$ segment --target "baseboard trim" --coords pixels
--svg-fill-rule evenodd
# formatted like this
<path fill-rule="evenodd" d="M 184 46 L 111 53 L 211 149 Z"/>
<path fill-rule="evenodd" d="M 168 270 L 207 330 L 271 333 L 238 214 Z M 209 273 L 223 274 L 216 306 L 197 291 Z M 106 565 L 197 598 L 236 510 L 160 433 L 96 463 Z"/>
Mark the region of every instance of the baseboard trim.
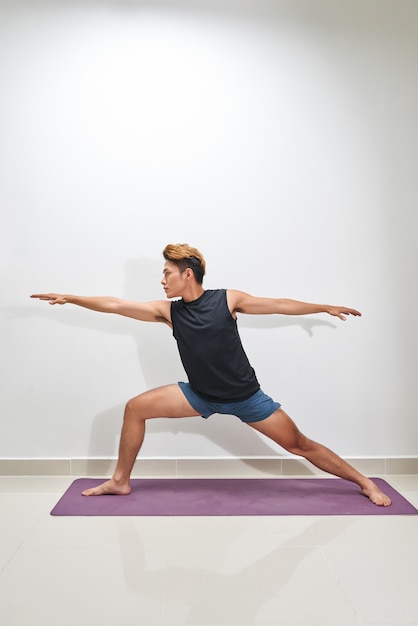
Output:
<path fill-rule="evenodd" d="M 326 475 L 303 459 L 295 457 L 275 458 L 189 458 L 169 459 L 147 458 L 136 461 L 132 474 L 133 477 L 199 477 L 204 476 L 241 477 L 305 475 L 310 476 Z M 108 476 L 112 474 L 116 463 L 116 459 L 0 459 L 0 476 Z M 346 460 L 359 471 L 367 475 L 418 474 L 418 457 L 391 457 L 389 458 L 347 458 Z"/>

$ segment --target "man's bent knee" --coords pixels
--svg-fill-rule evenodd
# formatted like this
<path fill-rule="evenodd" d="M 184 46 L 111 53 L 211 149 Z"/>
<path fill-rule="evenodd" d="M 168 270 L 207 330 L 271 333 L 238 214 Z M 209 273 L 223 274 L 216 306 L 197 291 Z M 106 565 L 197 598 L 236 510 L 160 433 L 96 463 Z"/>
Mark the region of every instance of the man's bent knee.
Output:
<path fill-rule="evenodd" d="M 125 406 L 125 417 L 134 416 L 138 418 L 146 419 L 146 415 L 144 410 L 145 408 L 145 404 L 142 399 L 142 394 L 128 400 Z"/>

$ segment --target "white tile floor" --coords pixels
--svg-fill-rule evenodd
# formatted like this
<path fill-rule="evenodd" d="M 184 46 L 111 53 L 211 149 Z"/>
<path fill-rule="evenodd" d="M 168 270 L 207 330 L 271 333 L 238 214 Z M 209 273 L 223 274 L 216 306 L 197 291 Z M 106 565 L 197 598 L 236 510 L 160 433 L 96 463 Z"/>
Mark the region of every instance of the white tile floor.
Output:
<path fill-rule="evenodd" d="M 120 517 L 82 518 L 50 517 L 50 510 L 74 478 L 0 477 L 0 626 L 175 626 L 179 625 L 242 626 L 418 626 L 418 516 L 356 517 L 298 517 L 124 518 Z M 384 477 L 418 508 L 418 475 Z"/>

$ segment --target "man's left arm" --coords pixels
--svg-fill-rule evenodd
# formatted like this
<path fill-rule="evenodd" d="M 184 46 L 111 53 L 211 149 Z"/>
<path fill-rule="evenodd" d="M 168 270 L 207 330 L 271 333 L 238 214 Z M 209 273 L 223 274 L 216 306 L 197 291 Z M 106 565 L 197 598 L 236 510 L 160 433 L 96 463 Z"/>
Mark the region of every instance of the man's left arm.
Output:
<path fill-rule="evenodd" d="M 310 303 L 289 299 L 283 299 L 256 297 L 241 291 L 235 290 L 227 290 L 228 305 L 233 316 L 237 313 L 252 314 L 271 314 L 294 315 L 304 315 L 322 313 L 327 313 L 344 321 L 348 315 L 361 316 L 360 312 L 349 307 Z"/>

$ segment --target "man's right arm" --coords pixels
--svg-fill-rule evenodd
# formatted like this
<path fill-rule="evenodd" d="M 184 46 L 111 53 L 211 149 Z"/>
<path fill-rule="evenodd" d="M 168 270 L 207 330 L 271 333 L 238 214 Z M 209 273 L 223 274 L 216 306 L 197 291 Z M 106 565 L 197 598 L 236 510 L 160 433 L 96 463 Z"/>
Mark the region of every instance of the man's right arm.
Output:
<path fill-rule="evenodd" d="M 79 296 L 64 294 L 49 293 L 45 294 L 34 294 L 29 297 L 47 301 L 52 305 L 57 304 L 63 305 L 69 303 L 98 312 L 111 313 L 117 314 L 143 321 L 158 322 L 162 322 L 171 325 L 171 318 L 170 311 L 171 303 L 167 301 L 140 302 L 125 300 L 109 296 L 94 297 L 84 296 Z"/>

